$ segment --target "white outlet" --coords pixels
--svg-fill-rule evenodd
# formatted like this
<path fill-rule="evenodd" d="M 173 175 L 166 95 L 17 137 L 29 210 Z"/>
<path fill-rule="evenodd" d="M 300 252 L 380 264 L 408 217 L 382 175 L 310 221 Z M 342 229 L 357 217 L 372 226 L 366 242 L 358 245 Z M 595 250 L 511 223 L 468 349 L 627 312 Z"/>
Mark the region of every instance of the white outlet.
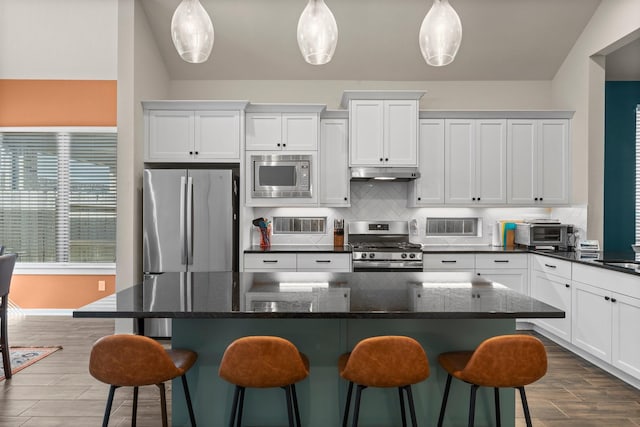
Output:
<path fill-rule="evenodd" d="M 104 280 L 99 280 L 98 283 L 98 291 L 105 291 L 106 289 L 106 284 Z"/>

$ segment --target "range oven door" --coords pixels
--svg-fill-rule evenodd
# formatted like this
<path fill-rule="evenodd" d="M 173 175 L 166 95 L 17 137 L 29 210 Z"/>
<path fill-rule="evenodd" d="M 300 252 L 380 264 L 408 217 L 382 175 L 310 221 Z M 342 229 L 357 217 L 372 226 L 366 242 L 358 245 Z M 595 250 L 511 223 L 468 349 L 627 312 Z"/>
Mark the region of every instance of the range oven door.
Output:
<path fill-rule="evenodd" d="M 423 261 L 367 261 L 355 260 L 352 262 L 353 272 L 423 272 Z"/>

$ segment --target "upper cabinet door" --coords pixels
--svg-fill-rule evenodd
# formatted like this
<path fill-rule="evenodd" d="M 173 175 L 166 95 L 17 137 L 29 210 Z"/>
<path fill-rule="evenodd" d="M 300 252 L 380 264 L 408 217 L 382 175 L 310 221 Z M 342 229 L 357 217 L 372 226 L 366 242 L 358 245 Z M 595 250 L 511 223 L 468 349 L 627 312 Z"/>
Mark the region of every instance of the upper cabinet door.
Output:
<path fill-rule="evenodd" d="M 419 168 L 421 177 L 410 183 L 409 192 L 409 204 L 416 206 L 432 204 L 443 204 L 445 200 L 445 136 L 444 119 L 421 119 L 419 122 Z"/>
<path fill-rule="evenodd" d="M 146 146 L 146 161 L 189 161 L 193 158 L 194 144 L 194 116 L 193 111 L 151 110 L 147 114 L 148 124 Z"/>
<path fill-rule="evenodd" d="M 507 167 L 508 193 L 507 202 L 517 204 L 533 204 L 536 197 L 537 187 L 537 159 L 536 161 L 537 149 L 538 129 L 536 120 L 509 120 L 507 125 L 508 127 L 508 163 Z"/>
<path fill-rule="evenodd" d="M 475 182 L 475 195 L 477 203 L 486 204 L 502 204 L 506 203 L 506 178 L 507 174 L 506 155 L 506 120 L 477 120 L 476 125 L 475 152 L 476 173 Z"/>
<path fill-rule="evenodd" d="M 288 114 L 282 113 L 282 150 L 317 150 L 318 146 L 318 114 Z"/>
<path fill-rule="evenodd" d="M 384 105 L 383 101 L 373 100 L 352 100 L 350 103 L 350 118 L 349 122 L 350 134 L 350 166 L 383 166 L 384 162 L 384 151 L 383 147 L 384 135 L 384 129 L 383 125 L 384 119 Z"/>
<path fill-rule="evenodd" d="M 195 111 L 195 151 L 196 155 L 195 159 L 199 161 L 240 161 L 240 112 L 236 111 Z"/>
<path fill-rule="evenodd" d="M 475 157 L 475 141 L 474 120 L 460 119 L 450 119 L 445 121 L 445 171 L 446 175 L 445 186 L 445 199 L 446 203 L 457 204 L 469 204 L 475 201 L 475 170 L 476 166 Z"/>
<path fill-rule="evenodd" d="M 540 120 L 538 125 L 539 127 L 538 150 L 538 193 L 539 201 L 543 204 L 563 204 L 568 203 L 569 161 L 568 162 L 569 150 L 569 125 L 568 120 Z"/>
<path fill-rule="evenodd" d="M 246 150 L 280 150 L 283 144 L 282 135 L 282 114 L 246 113 L 245 140 Z"/>
<path fill-rule="evenodd" d="M 350 182 L 348 166 L 348 151 L 347 130 L 348 124 L 346 119 L 321 119 L 321 138 L 319 154 L 320 161 L 319 186 L 319 204 L 323 206 L 349 206 L 350 186 Z"/>
<path fill-rule="evenodd" d="M 418 152 L 418 109 L 418 102 L 413 100 L 390 100 L 384 102 L 384 166 L 417 166 Z"/>

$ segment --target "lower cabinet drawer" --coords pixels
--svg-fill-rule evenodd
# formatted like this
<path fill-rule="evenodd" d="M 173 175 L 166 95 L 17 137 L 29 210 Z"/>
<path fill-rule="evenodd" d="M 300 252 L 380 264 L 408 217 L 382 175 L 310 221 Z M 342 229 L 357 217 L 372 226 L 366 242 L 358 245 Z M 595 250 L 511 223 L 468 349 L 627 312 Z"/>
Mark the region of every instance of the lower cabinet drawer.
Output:
<path fill-rule="evenodd" d="M 350 265 L 351 263 L 349 254 L 316 253 L 303 254 L 299 253 L 297 255 L 297 271 L 323 271 L 346 272 L 350 271 Z"/>
<path fill-rule="evenodd" d="M 475 263 L 475 269 L 497 269 L 506 268 L 511 269 L 513 268 L 524 269 L 528 268 L 528 262 L 527 264 L 528 254 L 504 254 L 498 253 L 494 254 L 476 254 Z"/>
<path fill-rule="evenodd" d="M 244 266 L 245 270 L 262 271 L 279 270 L 296 271 L 296 253 L 275 253 L 271 254 L 259 253 L 249 253 L 244 255 Z"/>
<path fill-rule="evenodd" d="M 423 253 L 423 263 L 425 271 L 432 270 L 475 270 L 475 254 L 462 254 L 456 253 L 452 254 L 440 253 Z"/>

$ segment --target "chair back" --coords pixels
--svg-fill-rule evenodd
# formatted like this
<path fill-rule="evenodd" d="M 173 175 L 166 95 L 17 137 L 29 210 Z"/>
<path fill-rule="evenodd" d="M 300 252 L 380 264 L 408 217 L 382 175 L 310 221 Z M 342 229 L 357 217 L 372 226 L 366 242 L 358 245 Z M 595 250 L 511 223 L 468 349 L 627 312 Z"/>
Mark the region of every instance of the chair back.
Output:
<path fill-rule="evenodd" d="M 6 248 L 2 245 L 0 245 L 0 255 L 3 255 L 4 253 L 4 249 Z"/>
<path fill-rule="evenodd" d="M 94 344 L 90 353 L 89 370 L 91 375 L 102 382 L 112 385 L 121 386 L 138 386 L 159 384 L 182 375 L 182 370 L 178 369 L 164 347 L 151 338 L 139 335 L 121 334 L 116 334 L 100 338 Z"/>
<path fill-rule="evenodd" d="M 357 384 L 376 387 L 399 387 L 418 383 L 426 379 L 430 373 L 428 360 L 424 349 L 415 339 L 404 336 L 379 336 L 361 340 L 354 348 L 350 354 L 341 375 L 344 378 Z"/>
<path fill-rule="evenodd" d="M 223 356 L 219 370 L 219 376 L 229 382 L 242 387 L 263 388 L 288 386 L 302 380 L 308 376 L 309 372 L 302 355 L 294 344 L 284 338 L 273 336 L 250 336 L 237 339 L 228 346 Z"/>
<path fill-rule="evenodd" d="M 8 254 L 6 255 L 0 255 L 0 298 L 8 295 L 10 288 L 11 281 L 14 269 L 17 256 L 16 254 Z"/>
<path fill-rule="evenodd" d="M 538 338 L 528 335 L 506 335 L 489 338 L 480 344 L 473 354 L 462 372 L 461 379 L 480 386 L 499 387 L 521 387 L 532 383 L 543 377 L 547 371 L 547 355 L 543 344 Z"/>

